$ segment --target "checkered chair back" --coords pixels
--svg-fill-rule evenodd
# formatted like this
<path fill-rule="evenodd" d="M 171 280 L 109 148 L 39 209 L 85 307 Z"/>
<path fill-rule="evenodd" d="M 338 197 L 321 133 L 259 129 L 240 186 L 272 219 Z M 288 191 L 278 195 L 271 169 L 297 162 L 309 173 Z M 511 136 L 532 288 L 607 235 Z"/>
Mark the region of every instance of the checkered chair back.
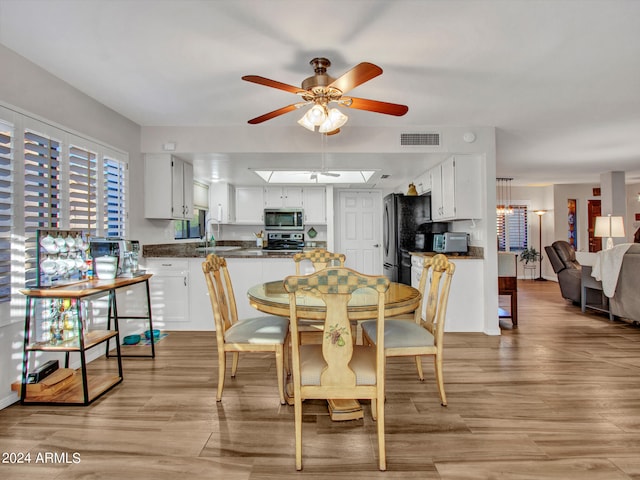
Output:
<path fill-rule="evenodd" d="M 313 265 L 315 272 L 331 266 L 338 266 L 343 267 L 346 259 L 346 255 L 330 252 L 325 249 L 319 248 L 295 254 L 293 257 L 296 269 L 296 275 L 300 275 L 300 263 L 305 260 L 310 261 Z"/>

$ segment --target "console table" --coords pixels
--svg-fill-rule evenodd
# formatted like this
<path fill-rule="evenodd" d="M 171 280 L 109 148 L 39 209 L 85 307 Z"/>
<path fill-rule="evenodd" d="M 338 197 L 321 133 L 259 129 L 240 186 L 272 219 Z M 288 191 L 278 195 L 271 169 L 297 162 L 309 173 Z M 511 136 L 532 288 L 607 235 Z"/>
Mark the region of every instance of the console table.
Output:
<path fill-rule="evenodd" d="M 591 276 L 592 270 L 592 266 L 584 265 L 581 268 L 581 311 L 584 313 L 587 308 L 608 314 L 610 320 L 614 320 L 614 316 L 610 310 L 609 301 L 603 292 L 602 283 Z M 598 299 L 594 302 L 594 297 Z"/>
<path fill-rule="evenodd" d="M 144 282 L 148 285 L 151 274 L 144 274 L 133 278 L 119 278 L 107 280 L 96 279 L 69 284 L 57 287 L 24 289 L 19 291 L 27 297 L 26 303 L 22 377 L 20 392 L 21 404 L 39 404 L 88 405 L 123 380 L 121 353 L 116 298 L 116 289 Z M 53 394 L 28 394 L 27 386 L 30 352 L 57 352 L 65 354 L 65 368 L 69 369 L 69 357 L 71 352 L 79 352 L 81 365 L 78 376 L 75 371 L 72 379 L 61 389 Z M 85 351 L 106 342 L 113 338 L 116 342 L 117 374 L 107 373 L 88 375 Z M 88 302 L 105 296 L 108 295 L 107 330 L 89 330 L 87 314 Z M 47 301 L 39 316 L 36 311 L 36 305 Z M 152 331 L 151 314 L 150 308 L 147 318 Z"/>

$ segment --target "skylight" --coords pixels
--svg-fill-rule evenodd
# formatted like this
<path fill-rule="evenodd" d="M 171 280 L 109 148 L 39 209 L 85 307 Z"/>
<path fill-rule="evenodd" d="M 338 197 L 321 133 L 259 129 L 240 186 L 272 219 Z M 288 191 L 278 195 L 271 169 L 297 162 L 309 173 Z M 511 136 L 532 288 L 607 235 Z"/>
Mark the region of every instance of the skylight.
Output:
<path fill-rule="evenodd" d="M 275 183 L 310 184 L 348 184 L 367 183 L 377 170 L 254 170 L 254 172 L 262 178 L 266 183 Z"/>

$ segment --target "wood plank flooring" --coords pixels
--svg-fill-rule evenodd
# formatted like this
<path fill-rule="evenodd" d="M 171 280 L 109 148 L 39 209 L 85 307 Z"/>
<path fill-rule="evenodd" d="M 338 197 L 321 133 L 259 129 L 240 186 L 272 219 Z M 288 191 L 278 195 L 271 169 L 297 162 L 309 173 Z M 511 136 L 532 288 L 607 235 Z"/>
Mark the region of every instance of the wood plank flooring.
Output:
<path fill-rule="evenodd" d="M 556 282 L 520 281 L 519 286 L 519 329 L 511 329 L 510 320 L 501 321 L 504 335 L 494 337 L 477 334 L 446 333 L 445 382 L 449 407 L 440 407 L 430 359 L 424 361 L 426 382 L 419 382 L 411 359 L 389 359 L 387 378 L 386 433 L 388 471 L 377 471 L 375 426 L 365 401 L 365 419 L 338 423 L 330 421 L 325 402 L 304 402 L 303 472 L 295 472 L 293 407 L 279 405 L 274 356 L 258 354 L 242 355 L 236 380 L 228 375 L 222 403 L 215 403 L 217 368 L 214 333 L 174 332 L 157 344 L 157 359 L 124 358 L 124 382 L 88 407 L 15 405 L 0 411 L 0 452 L 31 452 L 32 464 L 0 464 L 0 478 L 5 479 L 205 479 L 287 479 L 292 478 L 407 479 L 640 479 L 640 327 L 619 321 L 611 322 L 603 315 L 582 312 L 561 298 Z M 89 365 L 94 372 L 110 369 L 115 359 L 98 359 Z M 34 462 L 40 455 L 59 454 L 56 463 Z M 72 462 L 77 451 L 79 463 Z"/>

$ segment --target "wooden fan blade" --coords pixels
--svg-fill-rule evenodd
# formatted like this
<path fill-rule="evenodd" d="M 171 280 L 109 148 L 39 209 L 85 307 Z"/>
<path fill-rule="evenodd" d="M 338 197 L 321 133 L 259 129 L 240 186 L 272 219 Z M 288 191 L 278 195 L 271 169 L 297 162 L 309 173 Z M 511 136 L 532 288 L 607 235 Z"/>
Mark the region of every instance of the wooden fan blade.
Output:
<path fill-rule="evenodd" d="M 252 119 L 247 122 L 250 124 L 258 124 L 276 117 L 287 113 L 298 108 L 299 108 L 299 104 L 292 104 L 281 108 Z"/>
<path fill-rule="evenodd" d="M 365 62 L 359 64 L 332 82 L 329 86 L 340 90 L 343 94 L 350 90 L 383 73 L 383 70 L 379 67 L 371 63 Z"/>
<path fill-rule="evenodd" d="M 290 92 L 290 93 L 299 94 L 305 93 L 305 91 L 298 87 L 297 87 L 256 75 L 248 75 L 242 77 L 243 80 L 254 83 Z"/>
<path fill-rule="evenodd" d="M 339 102 L 346 107 L 386 114 L 390 115 L 401 116 L 408 112 L 408 106 L 397 104 L 359 98 L 351 97 L 348 99 L 342 99 L 347 101 Z"/>

